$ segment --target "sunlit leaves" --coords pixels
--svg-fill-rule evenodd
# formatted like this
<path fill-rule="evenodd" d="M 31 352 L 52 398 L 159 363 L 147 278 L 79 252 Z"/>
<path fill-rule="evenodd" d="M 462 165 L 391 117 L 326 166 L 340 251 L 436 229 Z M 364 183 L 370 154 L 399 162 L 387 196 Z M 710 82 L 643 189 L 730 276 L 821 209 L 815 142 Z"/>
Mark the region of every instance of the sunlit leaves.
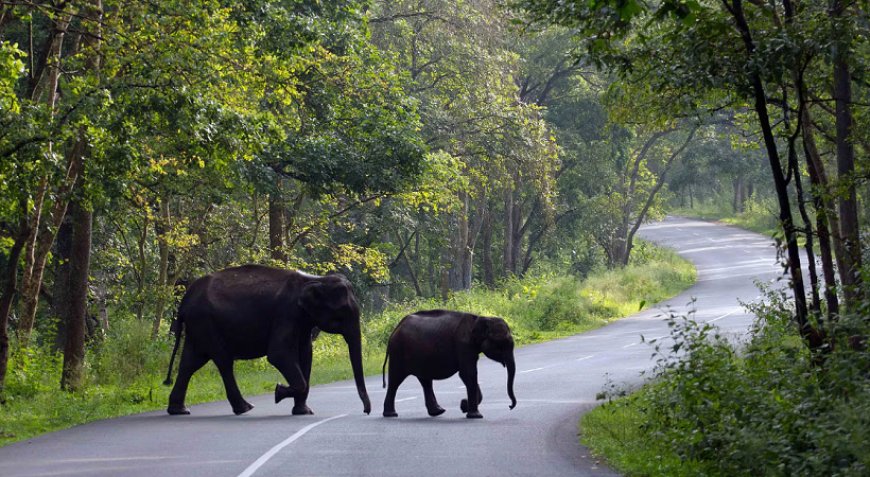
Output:
<path fill-rule="evenodd" d="M 15 85 L 18 80 L 24 71 L 24 63 L 22 60 L 24 53 L 19 49 L 17 44 L 13 44 L 5 41 L 0 40 L 0 119 L 10 113 L 15 114 L 21 111 L 15 91 Z"/>

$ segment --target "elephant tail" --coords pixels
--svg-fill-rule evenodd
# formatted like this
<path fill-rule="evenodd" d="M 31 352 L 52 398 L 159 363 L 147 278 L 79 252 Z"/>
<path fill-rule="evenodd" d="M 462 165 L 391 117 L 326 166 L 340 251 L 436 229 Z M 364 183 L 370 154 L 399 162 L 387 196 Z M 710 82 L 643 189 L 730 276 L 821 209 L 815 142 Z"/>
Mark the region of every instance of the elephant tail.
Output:
<path fill-rule="evenodd" d="M 172 380 L 171 375 L 175 357 L 177 353 L 180 344 L 180 340 L 182 332 L 183 327 L 183 323 L 179 318 L 174 319 L 171 325 L 170 331 L 175 334 L 175 341 L 169 364 L 166 378 L 163 384 L 168 386 L 172 384 Z"/>

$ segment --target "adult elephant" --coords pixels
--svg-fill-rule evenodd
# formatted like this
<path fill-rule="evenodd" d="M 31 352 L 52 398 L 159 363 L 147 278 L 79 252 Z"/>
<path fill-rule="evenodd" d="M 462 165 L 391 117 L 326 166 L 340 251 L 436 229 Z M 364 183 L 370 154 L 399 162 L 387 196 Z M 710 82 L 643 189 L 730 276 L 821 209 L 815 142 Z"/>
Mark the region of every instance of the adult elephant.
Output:
<path fill-rule="evenodd" d="M 389 360 L 389 385 L 387 386 L 385 372 L 384 385 L 387 389 L 383 413 L 384 417 L 396 417 L 395 398 L 398 388 L 408 375 L 416 376 L 424 390 L 425 403 L 429 415 L 436 416 L 446 412 L 437 402 L 432 385 L 433 380 L 446 379 L 458 372 L 467 390 L 467 399 L 461 400 L 460 407 L 468 418 L 482 418 L 477 406 L 483 400 L 477 377 L 477 364 L 480 352 L 507 367 L 507 392 L 513 409 L 516 405 L 513 388 L 515 374 L 514 343 L 509 327 L 503 319 L 445 310 L 417 311 L 404 317 L 390 336 L 382 372 Z"/>
<path fill-rule="evenodd" d="M 233 360 L 265 357 L 282 373 L 289 386 L 275 385 L 275 403 L 287 397 L 293 397 L 295 402 L 292 411 L 294 415 L 313 413 L 307 405 L 312 358 L 312 330 L 316 327 L 325 332 L 341 334 L 347 343 L 355 381 L 366 414 L 370 413 L 371 407 L 364 381 L 362 359 L 359 308 L 349 281 L 339 273 L 321 276 L 257 265 L 245 265 L 216 272 L 198 279 L 190 285 L 181 302 L 173 328 L 176 338 L 166 382 L 170 385 L 172 367 L 183 329 L 185 340 L 176 381 L 170 394 L 167 412 L 172 415 L 191 413 L 185 405 L 186 391 L 192 375 L 210 360 L 216 364 L 224 384 L 227 397 L 235 414 L 243 414 L 254 407 L 242 397 L 233 373 Z"/>

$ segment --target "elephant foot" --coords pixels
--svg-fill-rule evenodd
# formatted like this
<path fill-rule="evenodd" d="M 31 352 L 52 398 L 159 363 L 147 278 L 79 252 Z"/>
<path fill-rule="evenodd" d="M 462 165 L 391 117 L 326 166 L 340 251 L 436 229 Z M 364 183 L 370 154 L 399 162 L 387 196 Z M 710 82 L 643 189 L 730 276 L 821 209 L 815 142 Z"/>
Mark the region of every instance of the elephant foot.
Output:
<path fill-rule="evenodd" d="M 182 405 L 169 405 L 166 412 L 170 415 L 190 415 L 190 410 L 186 406 Z"/>
<path fill-rule="evenodd" d="M 478 411 L 473 411 L 467 413 L 466 417 L 470 419 L 478 419 L 483 418 L 482 414 Z"/>
<path fill-rule="evenodd" d="M 292 410 L 292 415 L 313 415 L 314 413 L 307 405 L 303 404 L 301 405 L 295 405 Z"/>
<path fill-rule="evenodd" d="M 437 407 L 427 409 L 429 415 L 433 417 L 438 416 L 444 413 L 445 411 L 446 410 L 439 406 L 435 406 Z"/>
<path fill-rule="evenodd" d="M 233 406 L 233 411 L 235 415 L 240 415 L 245 413 L 249 411 L 255 407 L 249 403 L 245 401 L 243 401 L 242 405 L 238 406 Z"/>
<path fill-rule="evenodd" d="M 398 417 L 398 415 L 396 411 L 389 411 L 385 410 L 383 413 L 383 417 L 388 417 L 386 418 L 394 417 Z"/>
<path fill-rule="evenodd" d="M 275 388 L 275 402 L 276 404 L 286 398 L 295 397 L 295 393 L 291 387 L 283 385 L 278 383 Z"/>

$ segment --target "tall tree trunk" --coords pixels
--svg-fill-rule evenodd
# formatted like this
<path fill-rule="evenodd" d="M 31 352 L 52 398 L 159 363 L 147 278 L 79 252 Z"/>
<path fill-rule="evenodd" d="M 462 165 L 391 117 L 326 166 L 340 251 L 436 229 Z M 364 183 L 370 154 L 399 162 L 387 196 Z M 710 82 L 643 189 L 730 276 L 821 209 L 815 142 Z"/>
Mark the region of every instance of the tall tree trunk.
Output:
<path fill-rule="evenodd" d="M 170 210 L 169 205 L 170 199 L 167 193 L 160 201 L 159 206 L 159 217 L 155 224 L 155 232 L 158 244 L 159 257 L 158 270 L 158 282 L 157 284 L 158 292 L 155 305 L 155 315 L 153 319 L 151 334 L 151 339 L 156 340 L 159 334 L 160 326 L 163 321 L 163 316 L 167 301 L 171 295 L 172 286 L 169 276 L 169 269 L 170 247 L 168 241 L 168 235 L 172 229 Z"/>
<path fill-rule="evenodd" d="M 67 338 L 64 353 L 63 370 L 60 385 L 62 389 L 71 390 L 79 389 L 84 383 L 85 336 L 86 330 L 88 288 L 93 214 L 86 202 L 84 195 L 80 194 L 72 205 L 73 223 L 73 244 L 70 257 L 70 296 L 69 315 L 67 323 Z M 102 0 L 91 0 L 84 10 L 83 25 L 88 33 L 84 38 L 87 71 L 98 76 L 100 69 L 100 39 L 102 35 L 101 23 L 102 19 Z M 79 134 L 77 147 L 72 148 L 81 156 L 78 160 L 82 173 L 77 174 L 74 183 L 80 186 L 85 182 L 83 172 L 85 157 L 89 151 L 86 133 L 83 129 Z"/>
<path fill-rule="evenodd" d="M 287 258 L 284 248 L 284 241 L 285 225 L 284 221 L 285 213 L 285 209 L 280 187 L 280 179 L 278 179 L 275 190 L 269 193 L 269 208 L 268 212 L 269 222 L 269 246 L 270 256 L 273 260 L 285 262 Z"/>
<path fill-rule="evenodd" d="M 823 293 L 825 298 L 827 322 L 833 322 L 839 314 L 839 301 L 836 291 L 836 282 L 831 250 L 831 240 L 829 230 L 829 217 L 833 215 L 833 209 L 829 203 L 825 204 L 825 196 L 830 200 L 826 174 L 814 140 L 806 88 L 802 68 L 795 68 L 793 75 L 794 84 L 798 99 L 798 130 L 795 134 L 800 134 L 811 186 L 810 193 L 816 214 L 816 235 L 818 239 L 824 285 Z M 788 24 L 792 24 L 796 14 L 792 0 L 783 0 Z M 789 157 L 795 161 L 792 165 L 792 172 L 799 181 L 799 170 L 796 158 Z M 814 302 L 818 300 L 817 280 L 811 275 L 814 285 Z M 814 305 L 815 311 L 821 320 L 820 305 Z M 801 212 L 805 222 L 809 221 L 806 213 L 802 208 Z M 794 153 L 794 137 L 790 144 L 790 153 Z M 808 233 L 811 239 L 812 226 L 808 224 Z M 810 258 L 813 268 L 809 271 L 814 274 L 814 259 Z M 807 242 L 807 250 L 812 249 L 811 242 Z"/>
<path fill-rule="evenodd" d="M 513 208 L 513 191 L 510 185 L 504 189 L 504 220 L 505 218 L 504 228 L 503 262 L 502 266 L 503 276 L 509 276 L 513 273 L 514 267 L 513 268 L 514 258 L 512 254 L 514 250 L 513 242 L 514 236 L 514 226 L 513 221 L 514 217 Z"/>
<path fill-rule="evenodd" d="M 816 164 L 818 157 L 814 142 L 806 137 L 807 133 L 812 134 L 806 124 L 802 124 L 803 142 L 808 171 L 812 187 L 811 193 L 816 214 L 816 223 L 824 282 L 824 294 L 827 307 L 827 318 L 830 323 L 839 315 L 839 301 L 836 290 L 836 279 L 832 256 L 829 223 L 830 210 L 824 202 L 823 195 L 826 195 L 827 185 L 821 180 L 825 176 L 817 170 Z M 805 116 L 805 120 L 809 121 L 809 116 Z"/>
<path fill-rule="evenodd" d="M 43 226 L 43 213 L 46 196 L 50 187 L 50 180 L 48 176 L 43 178 L 35 196 L 34 214 L 31 226 L 31 237 L 28 242 L 24 273 L 22 279 L 21 299 L 23 308 L 18 329 L 18 344 L 22 347 L 29 346 L 30 337 L 34 326 L 41 286 L 47 258 L 57 230 L 60 226 L 66 213 L 70 192 L 80 171 L 80 165 L 76 162 L 77 152 L 74 146 L 68 155 L 66 177 L 62 180 L 60 188 L 52 194 L 54 200 L 48 226 Z M 31 78 L 31 98 L 35 101 L 44 101 L 53 114 L 56 105 L 58 84 L 60 78 L 64 39 L 72 17 L 70 13 L 64 10 L 57 13 L 53 23 L 53 29 L 47 41 L 48 47 L 45 52 L 44 61 L 37 76 Z M 54 142 L 48 142 L 48 154 L 53 154 Z"/>
<path fill-rule="evenodd" d="M 3 272 L 3 286 L 0 290 L 0 402 L 2 404 L 9 358 L 9 318 L 18 282 L 18 269 L 20 258 L 29 234 L 29 227 L 26 220 L 27 208 L 26 204 L 23 200 L 20 209 L 20 219 L 18 230 L 8 254 L 6 268 Z"/>
<path fill-rule="evenodd" d="M 732 208 L 734 212 L 739 214 L 744 212 L 745 198 L 746 200 L 745 189 L 745 183 L 743 175 L 741 173 L 733 179 L 733 201 Z"/>
<path fill-rule="evenodd" d="M 524 229 L 522 226 L 522 208 L 519 202 L 519 191 L 521 186 L 519 177 L 516 177 L 515 190 L 513 194 L 512 211 L 513 216 L 511 222 L 512 227 L 511 252 L 511 273 L 514 275 L 520 275 L 520 270 L 521 253 L 523 241 Z"/>
<path fill-rule="evenodd" d="M 85 354 L 85 343 L 87 312 L 88 280 L 91 244 L 91 234 L 93 214 L 81 201 L 77 201 L 70 206 L 74 224 L 73 237 L 73 244 L 70 257 L 69 294 L 69 314 L 66 318 L 66 340 L 64 350 L 63 370 L 60 385 L 63 390 L 76 390 L 82 386 L 84 379 L 83 367 Z"/>
<path fill-rule="evenodd" d="M 795 302 L 795 320 L 799 327 L 801 334 L 812 346 L 815 340 L 813 339 L 814 331 L 809 323 L 805 291 L 799 249 L 794 228 L 786 181 L 768 113 L 766 94 L 760 72 L 753 68 L 748 74 L 754 101 L 754 105 L 762 132 L 775 187 L 780 211 L 779 218 L 786 244 L 788 266 Z M 756 48 L 745 14 L 742 0 L 732 0 L 729 9 L 735 21 L 736 26 L 746 49 L 747 59 L 753 60 Z"/>
<path fill-rule="evenodd" d="M 76 140 L 68 154 L 68 166 L 66 175 L 54 199 L 54 203 L 49 217 L 50 223 L 31 233 L 32 240 L 28 248 L 29 253 L 22 282 L 22 289 L 21 293 L 23 309 L 18 329 L 19 346 L 28 347 L 36 316 L 39 296 L 48 255 L 57 232 L 65 216 L 69 202 L 69 196 L 82 169 L 84 141 Z"/>
<path fill-rule="evenodd" d="M 55 257 L 56 269 L 53 287 L 53 313 L 57 318 L 57 328 L 54 342 L 56 351 L 63 351 L 66 341 L 66 331 L 67 323 L 65 317 L 69 316 L 70 291 L 70 259 L 73 243 L 73 217 L 68 213 L 59 229 L 55 243 L 56 259 Z"/>
<path fill-rule="evenodd" d="M 853 308 L 860 297 L 860 272 L 862 264 L 859 230 L 857 199 L 855 184 L 855 156 L 853 142 L 851 138 L 853 123 L 851 107 L 852 97 L 850 72 L 848 62 L 848 51 L 851 40 L 851 35 L 847 28 L 835 27 L 835 39 L 833 46 L 833 74 L 835 109 L 837 170 L 841 191 L 838 195 L 838 208 L 840 223 L 840 234 L 844 247 L 843 268 L 840 272 L 844 296 L 844 305 L 848 308 Z M 829 11 L 836 26 L 846 13 L 847 2 L 840 0 L 833 0 Z"/>
<path fill-rule="evenodd" d="M 484 212 L 484 216 L 482 222 L 482 267 L 484 284 L 488 287 L 495 287 L 495 271 L 492 254 L 492 240 L 493 234 L 492 213 L 488 206 Z"/>

